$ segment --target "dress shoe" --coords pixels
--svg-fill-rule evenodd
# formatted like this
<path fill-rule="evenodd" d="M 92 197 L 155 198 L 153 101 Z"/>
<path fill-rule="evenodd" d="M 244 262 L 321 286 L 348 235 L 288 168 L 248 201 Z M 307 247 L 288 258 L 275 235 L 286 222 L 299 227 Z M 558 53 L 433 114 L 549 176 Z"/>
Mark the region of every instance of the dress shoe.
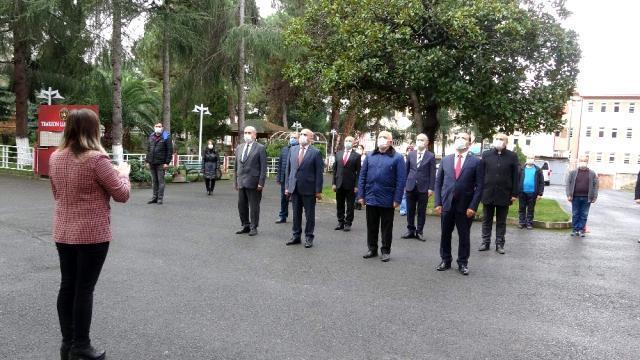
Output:
<path fill-rule="evenodd" d="M 485 243 L 483 243 L 478 250 L 479 251 L 485 251 L 489 250 L 489 244 Z"/>
<path fill-rule="evenodd" d="M 62 344 L 60 348 L 60 356 L 61 360 L 68 360 L 69 358 L 69 353 L 71 348 L 71 344 L 69 343 L 62 342 Z"/>
<path fill-rule="evenodd" d="M 383 262 L 387 262 L 390 261 L 390 254 L 386 253 L 382 253 L 381 257 L 381 261 Z"/>
<path fill-rule="evenodd" d="M 300 239 L 292 238 L 291 238 L 289 242 L 286 243 L 287 246 L 301 244 L 301 240 Z"/>
<path fill-rule="evenodd" d="M 351 230 L 351 225 L 345 225 L 343 231 L 348 232 Z"/>
<path fill-rule="evenodd" d="M 162 205 L 163 204 L 163 200 L 158 200 L 157 203 L 157 205 Z"/>
<path fill-rule="evenodd" d="M 286 223 L 286 218 L 281 218 L 278 220 L 274 222 L 277 224 L 279 224 Z"/>
<path fill-rule="evenodd" d="M 341 223 L 337 225 L 334 229 L 335 230 L 343 230 L 344 228 L 344 224 Z"/>
<path fill-rule="evenodd" d="M 362 257 L 366 259 L 376 257 L 378 256 L 378 253 L 375 251 L 371 251 L 371 250 L 369 251 Z"/>
<path fill-rule="evenodd" d="M 158 201 L 157 199 L 153 199 L 149 201 L 148 200 L 147 204 L 153 204 L 158 202 Z"/>
<path fill-rule="evenodd" d="M 400 237 L 403 239 L 410 239 L 415 237 L 415 236 L 414 232 L 410 231 L 407 232 Z"/>
<path fill-rule="evenodd" d="M 250 230 L 248 235 L 251 236 L 256 236 L 258 233 L 256 228 L 254 228 Z"/>
<path fill-rule="evenodd" d="M 449 263 L 445 263 L 444 261 L 440 263 L 436 268 L 437 271 L 443 271 L 447 270 L 451 268 L 451 264 Z"/>
<path fill-rule="evenodd" d="M 414 238 L 420 241 L 421 241 L 425 242 L 426 240 L 421 233 L 416 233 Z"/>
<path fill-rule="evenodd" d="M 533 228 L 533 226 L 531 225 L 527 225 L 526 228 L 528 230 L 532 230 Z"/>
<path fill-rule="evenodd" d="M 305 243 L 304 247 L 306 248 L 310 248 L 313 247 L 313 240 L 307 239 L 306 238 Z"/>
<path fill-rule="evenodd" d="M 211 196 L 212 192 L 213 191 L 208 191 L 208 195 Z"/>
<path fill-rule="evenodd" d="M 97 350 L 90 345 L 89 346 L 80 348 L 73 346 L 69 353 L 69 360 L 102 360 L 106 359 L 106 353 L 104 350 L 100 351 Z"/>
<path fill-rule="evenodd" d="M 503 246 L 502 245 L 498 245 L 497 247 L 496 245 L 496 252 L 500 254 L 505 254 L 505 251 Z"/>
<path fill-rule="evenodd" d="M 524 224 L 519 224 L 518 228 L 521 229 L 527 228 L 526 227 L 526 225 Z"/>
<path fill-rule="evenodd" d="M 579 232 L 577 231 L 572 231 L 570 235 L 570 236 L 574 237 L 572 236 L 579 236 Z"/>
<path fill-rule="evenodd" d="M 469 270 L 467 266 L 465 265 L 460 265 L 458 269 L 459 272 L 463 275 L 469 275 Z"/>
<path fill-rule="evenodd" d="M 586 234 L 585 231 L 580 231 L 579 234 L 579 236 L 584 238 L 585 236 L 586 238 Z"/>
<path fill-rule="evenodd" d="M 248 227 L 245 227 L 240 230 L 236 231 L 236 234 L 241 234 L 248 233 L 252 230 Z"/>

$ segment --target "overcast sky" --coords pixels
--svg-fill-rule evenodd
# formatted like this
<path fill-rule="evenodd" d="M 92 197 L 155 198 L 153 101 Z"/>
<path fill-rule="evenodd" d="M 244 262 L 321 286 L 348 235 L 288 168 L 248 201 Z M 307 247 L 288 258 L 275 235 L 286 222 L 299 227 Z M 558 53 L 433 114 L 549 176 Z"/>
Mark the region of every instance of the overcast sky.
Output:
<path fill-rule="evenodd" d="M 583 95 L 593 95 L 640 94 L 640 25 L 640 0 L 608 0 L 604 1 L 586 0 L 567 0 L 567 7 L 573 14 L 566 22 L 566 26 L 578 32 L 582 56 L 580 64 L 580 74 L 578 80 L 578 91 Z M 272 0 L 257 0 L 261 15 L 265 17 L 276 11 L 271 7 Z"/>

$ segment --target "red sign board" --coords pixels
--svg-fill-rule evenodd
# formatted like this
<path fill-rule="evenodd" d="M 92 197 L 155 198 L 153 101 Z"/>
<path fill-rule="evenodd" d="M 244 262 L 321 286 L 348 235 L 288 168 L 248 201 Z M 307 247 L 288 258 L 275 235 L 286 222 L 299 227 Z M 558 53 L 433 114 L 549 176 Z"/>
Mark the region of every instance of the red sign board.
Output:
<path fill-rule="evenodd" d="M 60 132 L 64 131 L 67 116 L 71 110 L 80 109 L 90 109 L 97 113 L 98 113 L 98 105 L 40 105 L 38 108 L 38 131 Z"/>

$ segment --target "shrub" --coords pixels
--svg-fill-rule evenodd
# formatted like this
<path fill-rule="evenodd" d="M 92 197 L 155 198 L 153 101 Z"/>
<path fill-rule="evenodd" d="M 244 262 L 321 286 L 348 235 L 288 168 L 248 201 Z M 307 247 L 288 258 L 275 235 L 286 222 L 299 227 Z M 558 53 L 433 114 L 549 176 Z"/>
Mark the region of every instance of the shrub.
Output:
<path fill-rule="evenodd" d="M 151 183 L 151 174 L 149 170 L 145 166 L 144 162 L 137 159 L 130 159 L 129 163 L 131 167 L 130 177 L 130 181 L 138 183 Z"/>

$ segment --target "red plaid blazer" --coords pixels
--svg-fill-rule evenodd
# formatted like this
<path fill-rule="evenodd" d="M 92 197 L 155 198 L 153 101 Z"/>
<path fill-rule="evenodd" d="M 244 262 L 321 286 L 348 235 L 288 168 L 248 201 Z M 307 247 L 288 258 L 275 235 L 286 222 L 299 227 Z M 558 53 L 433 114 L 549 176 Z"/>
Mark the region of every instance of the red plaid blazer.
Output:
<path fill-rule="evenodd" d="M 70 244 L 92 244 L 110 241 L 112 237 L 110 225 L 110 198 L 113 197 L 115 201 L 124 203 L 128 200 L 130 193 L 130 183 L 128 177 L 121 177 L 118 172 L 113 166 L 108 156 L 96 151 L 89 151 L 77 157 L 68 149 L 55 151 L 51 156 L 49 172 L 55 204 L 53 227 L 53 238 L 55 242 Z"/>

